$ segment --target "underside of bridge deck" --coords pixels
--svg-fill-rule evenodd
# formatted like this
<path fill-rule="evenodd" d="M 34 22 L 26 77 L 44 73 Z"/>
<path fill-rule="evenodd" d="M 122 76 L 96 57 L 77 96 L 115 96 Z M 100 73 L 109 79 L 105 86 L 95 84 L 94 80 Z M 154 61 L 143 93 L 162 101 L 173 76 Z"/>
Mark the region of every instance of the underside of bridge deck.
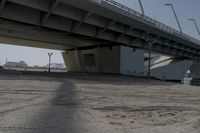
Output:
<path fill-rule="evenodd" d="M 103 44 L 111 42 L 115 44 L 119 44 L 144 49 L 150 49 L 154 51 L 176 56 L 179 56 L 196 60 L 200 59 L 200 46 L 191 38 L 184 34 L 181 34 L 177 31 L 146 16 L 143 16 L 135 11 L 130 10 L 129 12 L 125 10 L 125 7 L 114 6 L 111 2 L 112 0 L 108 3 L 101 1 L 100 3 L 95 0 L 41 0 L 0 0 L 0 27 L 4 32 L 0 35 L 16 39 L 20 38 L 29 40 L 40 40 L 43 36 L 42 42 L 45 42 L 62 45 L 58 49 L 67 50 L 67 46 L 76 47 L 87 45 L 100 45 L 103 41 Z M 48 34 L 45 35 L 37 32 L 32 33 L 39 29 L 40 30 L 48 29 Z M 27 36 L 29 31 L 34 36 Z M 157 24 L 163 26 L 162 30 Z M 51 45 L 50 47 L 54 48 L 56 47 Z M 60 32 L 56 33 L 55 34 L 55 30 Z M 19 23 L 12 24 L 17 21 Z M 38 46 L 43 48 L 43 45 Z"/>
<path fill-rule="evenodd" d="M 196 61 L 200 60 L 200 43 L 199 41 L 168 26 L 150 18 L 111 0 L 102 1 L 96 0 L 0 0 L 0 43 L 10 44 L 34 47 L 62 50 L 66 63 L 71 70 L 110 73 L 116 73 L 132 75 L 145 76 L 145 68 L 144 51 L 148 51 L 160 53 L 180 59 L 189 61 Z M 94 65 L 98 65 L 99 67 L 94 67 Z M 92 56 L 94 52 L 96 56 Z M 161 70 L 161 68 L 153 70 Z M 98 60 L 97 62 L 93 60 Z"/>

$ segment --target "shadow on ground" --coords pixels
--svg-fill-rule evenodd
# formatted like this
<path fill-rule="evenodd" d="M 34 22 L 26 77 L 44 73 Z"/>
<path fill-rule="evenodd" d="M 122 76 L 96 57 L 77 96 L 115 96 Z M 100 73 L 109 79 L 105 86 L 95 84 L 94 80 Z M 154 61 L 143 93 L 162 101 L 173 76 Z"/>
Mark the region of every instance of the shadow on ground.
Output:
<path fill-rule="evenodd" d="M 20 132 L 21 133 L 81 133 L 87 133 L 89 120 L 87 119 L 92 119 L 87 116 L 83 116 L 84 109 L 82 105 L 80 97 L 75 96 L 80 94 L 76 91 L 78 91 L 74 85 L 74 84 L 69 81 L 62 79 L 55 80 L 49 79 L 37 79 L 37 77 L 21 77 L 5 76 L 0 78 L 0 80 L 9 80 L 14 81 L 14 85 L 16 85 L 16 87 L 6 91 L 2 88 L 0 92 L 5 95 L 11 95 L 15 103 L 15 97 L 19 95 L 23 100 L 23 97 L 31 97 L 38 94 L 41 97 L 36 97 L 36 99 L 32 98 L 22 101 L 22 103 L 17 103 L 17 107 L 12 106 L 11 109 L 6 109 L 7 112 L 3 114 L 0 112 L 3 116 L 5 120 L 1 120 L 1 115 L 0 118 L 0 122 L 5 122 L 0 127 L 0 131 L 12 133 Z M 35 85 L 40 82 L 42 86 L 46 84 L 51 83 L 51 81 L 59 84 L 58 86 L 54 86 L 50 88 L 46 88 L 38 87 L 41 85 Z M 25 86 L 25 88 L 21 88 L 24 82 L 29 85 L 33 88 Z M 91 127 L 90 132 L 93 130 Z M 24 79 L 25 81 L 20 82 Z"/>
<path fill-rule="evenodd" d="M 119 85 L 138 85 L 147 84 L 155 86 L 161 86 L 159 85 L 166 86 L 171 86 L 176 85 L 181 83 L 176 82 L 172 82 L 162 81 L 154 79 L 149 79 L 145 77 L 139 77 L 120 75 L 104 74 L 86 73 L 55 73 L 37 72 L 26 72 L 23 74 L 1 74 L 0 76 L 0 80 L 33 80 L 31 79 L 40 80 L 44 79 L 48 80 L 59 81 L 64 79 L 68 79 L 77 80 L 79 83 L 84 84 L 91 84 L 89 83 L 96 84 L 100 84 Z"/>
<path fill-rule="evenodd" d="M 73 84 L 65 81 L 55 92 L 56 93 L 52 95 L 52 99 L 46 103 L 39 105 L 38 109 L 42 109 L 37 113 L 33 115 L 34 118 L 30 120 L 27 126 L 31 129 L 25 132 L 30 133 L 36 133 L 34 132 L 41 133 L 62 133 L 66 132 L 68 133 L 79 132 L 84 131 L 84 126 L 80 118 L 81 117 L 78 110 L 78 106 L 81 106 L 81 101 L 77 100 L 74 92 L 75 88 Z M 36 109 L 37 111 L 37 106 Z"/>

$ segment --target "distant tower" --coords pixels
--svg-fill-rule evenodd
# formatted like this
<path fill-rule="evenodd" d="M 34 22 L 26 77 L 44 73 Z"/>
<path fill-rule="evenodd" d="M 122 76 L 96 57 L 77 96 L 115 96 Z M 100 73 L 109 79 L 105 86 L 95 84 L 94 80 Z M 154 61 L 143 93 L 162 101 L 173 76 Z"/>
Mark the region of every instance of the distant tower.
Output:
<path fill-rule="evenodd" d="M 5 59 L 5 65 L 8 61 L 8 58 Z"/>

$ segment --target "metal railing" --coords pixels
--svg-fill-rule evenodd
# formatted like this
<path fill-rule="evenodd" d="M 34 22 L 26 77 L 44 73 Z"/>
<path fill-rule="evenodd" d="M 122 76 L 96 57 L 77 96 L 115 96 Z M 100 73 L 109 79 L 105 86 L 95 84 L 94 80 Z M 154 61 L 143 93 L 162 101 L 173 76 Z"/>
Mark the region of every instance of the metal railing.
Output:
<path fill-rule="evenodd" d="M 192 42 L 200 45 L 200 40 L 194 38 L 173 28 L 156 20 L 142 14 L 128 7 L 113 0 L 92 0 L 97 2 L 99 3 L 112 5 L 125 11 L 126 11 L 131 14 L 135 16 L 139 17 L 139 21 L 143 21 L 142 22 L 150 25 L 155 27 L 156 28 L 169 33 L 175 35 L 175 36 L 183 38 Z"/>

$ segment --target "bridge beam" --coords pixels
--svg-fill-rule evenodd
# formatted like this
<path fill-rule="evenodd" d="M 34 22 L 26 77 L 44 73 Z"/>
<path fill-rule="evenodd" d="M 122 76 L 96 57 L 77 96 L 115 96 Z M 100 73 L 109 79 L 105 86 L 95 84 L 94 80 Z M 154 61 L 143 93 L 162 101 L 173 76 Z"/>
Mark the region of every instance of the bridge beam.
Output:
<path fill-rule="evenodd" d="M 81 25 L 82 24 L 93 14 L 90 12 L 85 12 L 84 14 L 83 12 L 82 18 L 79 23 L 72 27 L 72 32 L 74 32 L 74 30 L 78 29 Z"/>
<path fill-rule="evenodd" d="M 8 0 L 1 0 L 0 7 L 0 14 L 1 14 L 5 5 L 7 1 Z"/>
<path fill-rule="evenodd" d="M 133 27 L 132 26 L 128 27 L 126 25 L 124 32 L 117 37 L 117 39 L 119 39 L 126 35 L 129 31 L 133 29 Z"/>
<path fill-rule="evenodd" d="M 41 18 L 40 26 L 41 25 L 43 25 L 44 24 L 47 19 L 48 21 L 48 19 L 52 13 L 53 11 L 57 6 L 60 2 L 60 0 L 55 0 L 52 2 L 51 0 L 48 13 L 45 15 L 43 15 L 45 16 Z"/>
<path fill-rule="evenodd" d="M 97 33 L 96 37 L 100 36 L 102 34 L 107 30 L 109 30 L 107 29 L 115 23 L 117 22 L 113 20 L 111 21 L 112 20 L 107 20 L 107 21 L 103 29 L 102 29 Z"/>

